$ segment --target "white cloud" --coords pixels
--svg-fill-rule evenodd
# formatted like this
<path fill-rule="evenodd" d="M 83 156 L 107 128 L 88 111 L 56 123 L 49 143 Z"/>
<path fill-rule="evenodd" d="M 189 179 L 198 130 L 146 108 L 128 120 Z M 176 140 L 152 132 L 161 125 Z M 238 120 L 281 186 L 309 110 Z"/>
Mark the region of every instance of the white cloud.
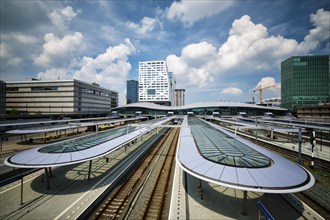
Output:
<path fill-rule="evenodd" d="M 135 53 L 135 48 L 129 39 L 125 39 L 125 43 L 112 47 L 108 47 L 105 52 L 98 55 L 94 58 L 86 56 L 79 60 L 75 59 L 71 60 L 72 62 L 78 70 L 70 70 L 62 68 L 53 68 L 39 73 L 37 77 L 44 79 L 70 79 L 74 78 L 90 83 L 95 82 L 99 84 L 104 87 L 119 91 L 121 95 L 124 89 L 123 85 L 131 68 L 131 65 L 128 61 L 128 56 Z"/>
<path fill-rule="evenodd" d="M 252 69 L 269 69 L 273 66 L 277 66 L 283 59 L 298 52 L 298 41 L 291 39 L 287 39 L 281 36 L 269 36 L 266 27 L 261 24 L 254 24 L 251 20 L 249 16 L 246 15 L 236 20 L 232 23 L 232 27 L 229 32 L 229 36 L 227 40 L 219 49 L 219 54 L 218 65 L 224 70 L 238 67 L 242 67 Z"/>
<path fill-rule="evenodd" d="M 194 86 L 202 87 L 206 87 L 210 83 L 214 81 L 214 76 L 212 76 L 208 62 L 212 60 L 216 54 L 216 48 L 212 45 L 206 42 L 201 42 L 196 44 L 191 44 L 183 48 L 181 52 L 181 56 L 172 55 L 168 56 L 166 60 L 168 67 L 170 71 L 174 72 L 177 78 L 178 84 L 181 83 L 181 85 L 191 84 Z"/>
<path fill-rule="evenodd" d="M 263 77 L 258 83 L 252 90 L 255 90 L 254 96 L 259 103 L 260 95 L 260 88 L 262 88 L 262 98 L 263 100 L 267 98 L 276 97 L 280 97 L 281 95 L 281 85 L 280 83 L 276 83 L 275 79 L 272 77 Z"/>
<path fill-rule="evenodd" d="M 44 71 L 46 72 L 41 72 L 37 74 L 37 78 L 43 80 L 49 80 L 62 79 L 60 80 L 67 79 L 72 79 L 72 76 L 69 75 L 66 69 L 61 68 L 55 69 L 57 68 L 53 68 L 51 69 Z"/>
<path fill-rule="evenodd" d="M 185 62 L 191 67 L 199 67 L 211 60 L 213 60 L 215 57 L 217 49 L 211 44 L 208 43 L 204 41 L 202 42 L 188 45 L 182 49 L 181 56 L 184 62 Z"/>
<path fill-rule="evenodd" d="M 276 86 L 277 89 L 280 88 L 280 83 L 276 83 L 275 80 L 275 78 L 271 77 L 263 77 L 258 83 L 255 87 L 254 89 L 259 89 L 261 86 L 261 88 L 272 87 L 272 89 L 273 91 Z"/>
<path fill-rule="evenodd" d="M 311 50 L 316 49 L 319 45 L 319 43 L 328 40 L 329 43 L 330 35 L 330 27 L 329 23 L 330 19 L 330 11 L 324 11 L 324 9 L 320 9 L 315 13 L 317 14 L 311 14 L 310 19 L 313 24 L 314 24 L 315 28 L 310 30 L 308 35 L 304 38 L 304 40 L 300 45 L 303 51 L 304 50 Z"/>
<path fill-rule="evenodd" d="M 47 67 L 51 65 L 61 66 L 63 62 L 67 62 L 81 46 L 83 40 L 83 36 L 80 32 L 76 32 L 72 35 L 67 35 L 65 36 L 61 39 L 57 38 L 54 34 L 51 33 L 47 33 L 44 37 L 45 42 L 43 46 L 43 50 L 41 54 L 34 59 L 34 63 Z"/>
<path fill-rule="evenodd" d="M 238 95 L 243 94 L 243 91 L 241 89 L 232 87 L 228 87 L 230 88 L 226 88 L 221 91 L 221 94 L 228 95 Z"/>
<path fill-rule="evenodd" d="M 49 17 L 54 25 L 61 29 L 66 29 L 68 24 L 73 18 L 77 16 L 77 13 L 73 10 L 71 6 L 68 6 L 60 10 L 58 9 L 52 12 L 49 16 Z"/>
<path fill-rule="evenodd" d="M 236 75 L 243 74 L 254 71 L 258 72 L 263 71 L 268 71 L 273 68 L 280 69 L 280 62 L 291 56 L 309 53 L 316 45 L 329 39 L 329 28 L 326 28 L 328 12 L 319 9 L 316 14 L 311 15 L 311 20 L 315 26 L 305 38 L 303 42 L 299 43 L 293 39 L 288 39 L 282 36 L 269 36 L 267 29 L 264 25 L 253 23 L 250 17 L 246 15 L 233 21 L 227 41 L 220 46 L 217 51 L 215 46 L 205 41 L 188 45 L 182 48 L 181 55 L 169 55 L 166 60 L 170 71 L 173 71 L 177 77 L 178 83 L 182 83 L 183 86 L 190 86 L 209 87 L 212 82 L 221 82 L 220 77 L 224 75 Z M 314 30 L 321 30 L 317 33 L 322 37 L 313 36 Z M 309 46 L 301 46 L 305 44 Z"/>
<path fill-rule="evenodd" d="M 24 60 L 30 60 L 33 55 L 33 51 L 35 50 L 34 46 L 38 43 L 38 39 L 35 37 L 30 35 L 26 35 L 21 33 L 11 33 L 9 34 L 1 34 L 1 38 L 2 42 L 0 44 L 0 59 L 1 57 L 3 63 L 10 66 L 13 66 L 22 64 Z"/>
<path fill-rule="evenodd" d="M 206 17 L 210 17 L 223 11 L 231 6 L 234 2 L 230 0 L 224 1 L 195 1 L 183 0 L 180 2 L 176 2 L 178 1 L 173 2 L 167 11 L 166 15 L 168 19 L 173 20 L 179 19 L 185 26 L 190 26 L 195 22 Z"/>
<path fill-rule="evenodd" d="M 149 33 L 155 29 L 157 25 L 158 24 L 161 28 L 161 23 L 157 20 L 159 19 L 147 17 L 143 17 L 143 19 L 141 19 L 140 24 L 138 24 L 130 22 L 127 23 L 128 28 L 135 31 L 139 34 L 145 35 Z"/>

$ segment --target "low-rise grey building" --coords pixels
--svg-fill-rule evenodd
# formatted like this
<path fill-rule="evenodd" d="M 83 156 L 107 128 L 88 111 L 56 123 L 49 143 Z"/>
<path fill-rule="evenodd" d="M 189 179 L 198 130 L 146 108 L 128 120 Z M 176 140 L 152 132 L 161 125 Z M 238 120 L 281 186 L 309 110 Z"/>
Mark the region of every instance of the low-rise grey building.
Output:
<path fill-rule="evenodd" d="M 37 113 L 44 114 L 56 114 L 79 113 L 102 113 L 109 112 L 110 109 L 118 106 L 118 92 L 101 87 L 97 84 L 92 84 L 73 79 L 74 80 L 35 80 L 25 81 L 7 82 L 6 95 L 6 108 L 7 112 L 13 111 L 17 111 L 21 113 L 32 114 L 30 113 L 37 114 Z"/>

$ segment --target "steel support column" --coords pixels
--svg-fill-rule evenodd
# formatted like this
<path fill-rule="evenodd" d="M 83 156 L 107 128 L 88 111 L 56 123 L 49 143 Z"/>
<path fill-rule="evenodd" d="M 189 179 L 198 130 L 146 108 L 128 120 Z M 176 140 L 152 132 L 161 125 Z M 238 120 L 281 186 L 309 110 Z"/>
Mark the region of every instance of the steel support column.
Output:
<path fill-rule="evenodd" d="M 45 170 L 45 174 L 46 184 L 46 189 L 49 190 L 50 189 L 49 176 L 48 172 L 48 168 L 46 166 Z"/>
<path fill-rule="evenodd" d="M 243 197 L 243 202 L 242 215 L 247 216 L 247 191 L 244 190 L 243 193 L 244 194 Z"/>
<path fill-rule="evenodd" d="M 92 160 L 90 160 L 89 163 L 89 167 L 88 176 L 88 180 L 90 180 L 91 171 L 92 165 Z"/>
<path fill-rule="evenodd" d="M 23 176 L 21 179 L 21 193 L 20 200 L 21 198 L 20 204 L 23 205 Z"/>

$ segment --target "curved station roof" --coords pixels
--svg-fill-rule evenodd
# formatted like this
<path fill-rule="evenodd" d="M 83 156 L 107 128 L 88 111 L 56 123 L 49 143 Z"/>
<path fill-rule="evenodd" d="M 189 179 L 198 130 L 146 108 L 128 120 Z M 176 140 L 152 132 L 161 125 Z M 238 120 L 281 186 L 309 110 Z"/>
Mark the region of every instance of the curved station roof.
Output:
<path fill-rule="evenodd" d="M 149 121 L 151 124 L 140 127 L 127 126 L 113 129 L 108 131 L 100 132 L 82 137 L 72 139 L 68 141 L 64 141 L 53 144 L 38 147 L 20 152 L 6 159 L 4 163 L 8 166 L 26 168 L 40 168 L 74 164 L 98 158 L 110 153 L 127 143 L 148 132 L 155 126 L 161 125 L 172 119 L 170 118 L 156 119 Z"/>
<path fill-rule="evenodd" d="M 272 112 L 277 115 L 284 115 L 288 110 L 283 108 L 257 105 L 238 102 L 220 101 L 214 102 L 204 102 L 189 104 L 182 106 L 168 106 L 158 105 L 153 103 L 143 102 L 133 103 L 115 108 L 113 109 L 117 111 L 124 114 L 129 113 L 133 114 L 136 111 L 142 111 L 143 114 L 153 114 L 164 115 L 170 112 L 174 112 L 176 114 L 184 115 L 188 112 L 192 111 L 196 114 L 200 114 L 202 115 L 209 114 L 209 112 L 216 111 L 220 112 L 222 114 L 233 115 L 237 115 L 238 112 L 243 111 L 248 112 L 248 114 L 257 115 L 264 115 L 265 112 Z"/>
<path fill-rule="evenodd" d="M 237 189 L 251 191 L 269 193 L 291 193 L 305 190 L 313 186 L 315 181 L 313 176 L 304 168 L 274 153 L 259 146 L 234 135 L 218 126 L 194 117 L 186 117 L 184 119 L 181 130 L 178 150 L 176 159 L 181 168 L 192 175 L 209 182 Z"/>

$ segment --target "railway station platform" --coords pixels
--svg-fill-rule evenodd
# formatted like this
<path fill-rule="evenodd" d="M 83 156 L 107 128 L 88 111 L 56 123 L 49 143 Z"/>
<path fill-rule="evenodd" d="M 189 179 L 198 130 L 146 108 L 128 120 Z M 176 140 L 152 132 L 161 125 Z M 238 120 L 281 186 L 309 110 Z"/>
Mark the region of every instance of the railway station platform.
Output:
<path fill-rule="evenodd" d="M 169 219 L 173 220 L 190 219 L 240 219 L 244 220 L 251 219 L 258 219 L 259 213 L 257 202 L 261 201 L 275 219 L 309 219 L 313 220 L 324 219 L 324 218 L 291 194 L 268 194 L 256 192 L 248 192 L 247 197 L 247 211 L 246 215 L 242 215 L 243 199 L 243 191 L 214 184 L 203 181 L 186 173 L 176 164 L 170 211 L 169 215 Z M 202 189 L 203 194 L 200 193 Z"/>

